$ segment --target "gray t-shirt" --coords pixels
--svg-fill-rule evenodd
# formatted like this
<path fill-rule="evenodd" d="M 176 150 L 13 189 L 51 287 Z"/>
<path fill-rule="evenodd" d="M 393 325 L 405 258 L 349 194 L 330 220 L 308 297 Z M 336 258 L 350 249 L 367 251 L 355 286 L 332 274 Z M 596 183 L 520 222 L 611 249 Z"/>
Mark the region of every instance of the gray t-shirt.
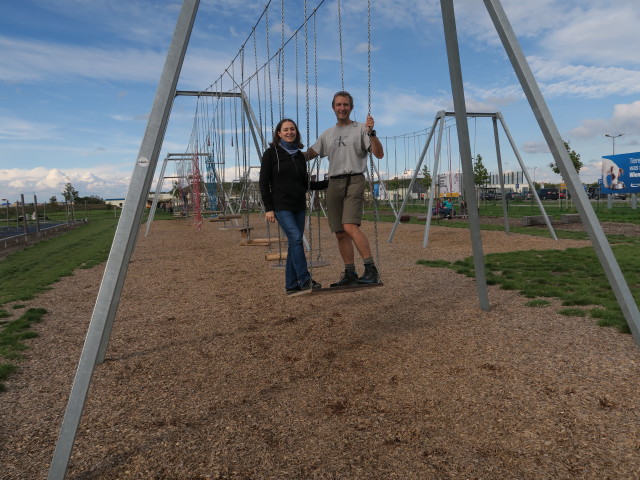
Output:
<path fill-rule="evenodd" d="M 365 123 L 353 122 L 346 126 L 342 126 L 336 125 L 324 131 L 315 143 L 311 148 L 314 151 L 321 157 L 329 156 L 329 169 L 328 173 L 329 177 L 349 173 L 362 173 L 366 171 L 367 165 L 367 158 L 371 143 L 370 138 L 367 134 Z"/>

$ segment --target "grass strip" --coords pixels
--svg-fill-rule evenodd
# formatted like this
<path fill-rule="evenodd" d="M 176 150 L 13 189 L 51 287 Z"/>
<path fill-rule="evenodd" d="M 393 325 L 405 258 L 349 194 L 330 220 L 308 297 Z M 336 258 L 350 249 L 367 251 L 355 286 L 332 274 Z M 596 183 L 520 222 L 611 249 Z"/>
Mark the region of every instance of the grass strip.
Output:
<path fill-rule="evenodd" d="M 43 240 L 30 247 L 9 256 L 0 263 L 0 305 L 13 301 L 28 300 L 33 298 L 37 294 L 48 289 L 50 285 L 56 282 L 62 277 L 71 275 L 76 268 L 90 268 L 103 262 L 107 259 L 115 231 L 116 225 L 113 219 L 103 218 L 82 225 L 59 236 Z"/>
<path fill-rule="evenodd" d="M 38 337 L 37 333 L 31 330 L 31 324 L 40 322 L 47 311 L 41 308 L 30 308 L 21 316 L 17 319 L 6 323 L 0 331 L 0 391 L 5 391 L 4 381 L 19 368 L 13 362 L 21 360 L 25 357 L 21 352 L 28 348 L 24 341 L 28 339 Z"/>
<path fill-rule="evenodd" d="M 563 250 L 550 250 L 538 251 L 534 250 L 489 254 L 485 256 L 486 279 L 488 285 L 497 285 L 506 290 L 516 290 L 525 296 L 534 299 L 527 306 L 542 306 L 541 298 L 555 298 L 560 299 L 564 307 L 570 307 L 559 312 L 566 315 L 583 316 L 588 315 L 598 320 L 598 325 L 615 327 L 624 333 L 631 333 L 608 281 L 592 247 L 582 247 Z M 640 301 L 640 240 L 627 236 L 625 243 L 611 245 L 636 302 Z M 446 267 L 469 277 L 475 277 L 473 256 L 456 262 L 418 260 L 418 264 L 433 267 Z"/>
<path fill-rule="evenodd" d="M 116 223 L 113 218 L 103 215 L 58 236 L 43 240 L 32 246 L 8 256 L 0 262 L 0 305 L 12 302 L 31 299 L 39 293 L 48 289 L 62 277 L 71 275 L 76 268 L 90 268 L 103 262 L 107 259 L 116 229 Z M 29 329 L 33 323 L 40 321 L 46 310 L 32 308 L 23 313 L 17 320 L 0 321 L 0 391 L 4 391 L 5 387 L 2 382 L 19 368 L 12 362 L 23 359 L 21 351 L 28 347 L 22 341 L 38 335 Z M 0 317 L 5 319 L 15 315 L 4 309 L 0 309 Z M 24 308 L 24 304 L 13 304 L 13 311 Z"/>

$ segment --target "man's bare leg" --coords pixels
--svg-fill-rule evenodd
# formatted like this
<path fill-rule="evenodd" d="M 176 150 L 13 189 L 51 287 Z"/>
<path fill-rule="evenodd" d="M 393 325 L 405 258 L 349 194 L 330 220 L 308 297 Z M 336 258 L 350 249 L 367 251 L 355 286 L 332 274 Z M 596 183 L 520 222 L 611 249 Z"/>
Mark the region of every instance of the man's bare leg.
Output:
<path fill-rule="evenodd" d="M 345 265 L 354 264 L 355 260 L 355 256 L 354 251 L 352 238 L 345 230 L 340 232 L 336 232 L 336 239 L 337 237 L 339 251 Z"/>
<path fill-rule="evenodd" d="M 359 225 L 355 224 L 343 224 L 344 231 L 353 243 L 351 247 L 351 264 L 355 261 L 353 250 L 353 245 L 354 243 L 362 259 L 366 259 L 371 257 L 371 251 L 368 239 L 364 233 L 360 229 Z"/>

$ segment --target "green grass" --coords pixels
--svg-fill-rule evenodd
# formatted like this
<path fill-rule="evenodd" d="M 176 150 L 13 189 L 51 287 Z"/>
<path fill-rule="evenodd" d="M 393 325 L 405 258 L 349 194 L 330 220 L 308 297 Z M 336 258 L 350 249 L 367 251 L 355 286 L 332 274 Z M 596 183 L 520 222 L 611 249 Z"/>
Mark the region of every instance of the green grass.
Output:
<path fill-rule="evenodd" d="M 97 212 L 89 222 L 55 237 L 45 239 L 30 247 L 12 254 L 0 261 L 0 305 L 12 302 L 32 299 L 36 295 L 48 289 L 62 277 L 71 275 L 76 268 L 90 268 L 103 262 L 107 259 L 117 224 L 111 212 Z M 0 322 L 0 391 L 5 390 L 2 382 L 18 368 L 15 363 L 23 359 L 21 351 L 27 348 L 23 341 L 37 335 L 29 329 L 34 322 L 39 322 L 46 311 L 38 308 L 30 308 L 17 319 Z M 7 318 L 20 313 L 15 311 L 26 307 L 23 303 L 13 304 L 13 314 L 4 309 L 0 309 L 0 318 Z"/>
<path fill-rule="evenodd" d="M 0 305 L 13 301 L 30 300 L 38 293 L 47 289 L 61 277 L 71 275 L 76 268 L 90 268 L 105 261 L 108 255 L 114 234 L 116 225 L 113 218 L 103 217 L 82 225 L 59 236 L 43 240 L 28 248 L 10 255 L 0 263 Z"/>
<path fill-rule="evenodd" d="M 630 200 L 622 201 L 615 201 L 611 209 L 607 208 L 607 201 L 602 199 L 599 203 L 592 200 L 591 204 L 599 220 L 623 223 L 640 223 L 640 211 L 631 209 Z M 536 202 L 528 201 L 509 202 L 508 212 L 509 218 L 516 219 L 526 216 L 542 214 Z M 563 214 L 578 213 L 573 203 L 569 204 L 564 200 L 560 203 L 551 200 L 542 202 L 546 213 L 551 217 L 557 220 Z M 481 216 L 502 217 L 503 209 L 501 202 L 487 202 L 481 201 L 479 205 Z M 386 218 L 382 221 L 396 221 L 391 208 L 388 203 L 378 202 L 379 215 Z M 403 213 L 409 214 L 426 215 L 426 205 L 416 203 L 407 205 Z M 374 208 L 369 205 L 367 208 L 370 212 Z M 444 221 L 439 224 L 446 224 Z"/>
<path fill-rule="evenodd" d="M 548 306 L 552 303 L 550 301 L 542 299 L 535 299 L 526 303 L 525 305 L 531 307 L 543 307 Z"/>
<path fill-rule="evenodd" d="M 583 247 L 564 250 L 522 251 L 485 255 L 487 285 L 499 285 L 501 289 L 517 291 L 536 302 L 542 298 L 559 298 L 565 308 L 559 313 L 582 316 L 587 314 L 587 310 L 576 307 L 585 306 L 598 306 L 588 310 L 590 317 L 598 319 L 598 325 L 613 326 L 626 333 L 630 331 L 607 279 L 592 247 Z M 637 303 L 640 298 L 640 239 L 626 237 L 625 242 L 611 246 Z M 446 267 L 454 270 L 458 273 L 471 277 L 475 276 L 473 257 L 464 260 L 452 262 L 418 260 L 419 264 L 432 267 Z M 539 306 L 543 304 L 530 302 L 528 306 Z"/>
<path fill-rule="evenodd" d="M 24 340 L 37 337 L 37 334 L 31 330 L 31 325 L 41 321 L 45 313 L 47 313 L 45 309 L 37 308 L 30 308 L 22 316 L 17 319 L 7 323 L 0 330 L 0 392 L 5 390 L 3 382 L 19 368 L 12 362 L 22 360 L 24 356 L 21 352 L 28 348 L 24 342 Z"/>

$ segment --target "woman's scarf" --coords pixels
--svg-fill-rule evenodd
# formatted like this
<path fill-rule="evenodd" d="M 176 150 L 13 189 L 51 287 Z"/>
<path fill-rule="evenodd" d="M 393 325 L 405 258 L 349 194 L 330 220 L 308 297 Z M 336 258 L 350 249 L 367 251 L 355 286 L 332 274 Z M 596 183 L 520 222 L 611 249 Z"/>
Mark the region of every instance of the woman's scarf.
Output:
<path fill-rule="evenodd" d="M 281 138 L 279 143 L 281 147 L 291 155 L 295 155 L 299 150 L 298 145 L 295 143 L 286 142 L 286 141 L 282 139 Z"/>

